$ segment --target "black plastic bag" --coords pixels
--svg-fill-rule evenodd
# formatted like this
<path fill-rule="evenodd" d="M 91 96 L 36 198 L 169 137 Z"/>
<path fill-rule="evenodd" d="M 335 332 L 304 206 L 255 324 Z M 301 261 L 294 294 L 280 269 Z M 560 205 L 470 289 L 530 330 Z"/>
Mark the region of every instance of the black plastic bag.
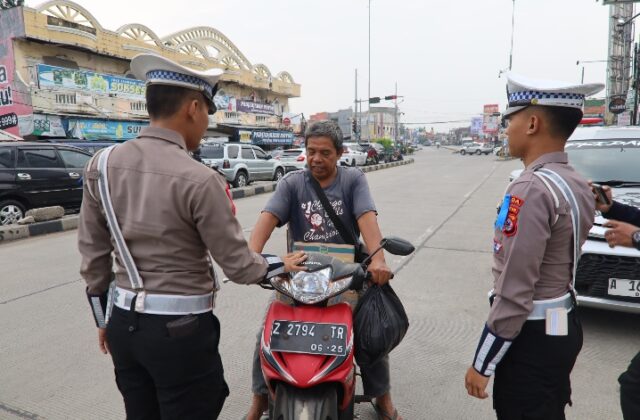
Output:
<path fill-rule="evenodd" d="M 402 341 L 409 327 L 409 321 L 402 303 L 390 285 L 387 284 L 383 286 L 372 285 L 359 300 L 354 317 L 355 353 L 357 363 L 361 366 L 372 366 L 388 354 Z"/>

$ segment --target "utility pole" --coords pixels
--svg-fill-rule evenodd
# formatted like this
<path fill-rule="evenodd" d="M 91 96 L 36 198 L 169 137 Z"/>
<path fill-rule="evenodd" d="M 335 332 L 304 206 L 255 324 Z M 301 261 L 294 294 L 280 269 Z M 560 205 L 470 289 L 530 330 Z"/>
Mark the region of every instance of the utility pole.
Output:
<path fill-rule="evenodd" d="M 353 118 L 354 136 L 359 144 L 360 142 L 360 135 L 358 115 L 358 71 L 356 67 L 355 72 L 355 90 L 354 109 Z"/>
<path fill-rule="evenodd" d="M 395 106 L 394 119 L 394 141 L 397 145 L 398 139 L 398 101 L 397 97 L 398 93 L 397 82 L 395 84 L 395 97 L 394 102 Z"/>
<path fill-rule="evenodd" d="M 368 94 L 367 98 L 371 98 L 371 0 L 369 0 L 369 8 L 368 12 L 369 16 L 368 27 Z M 367 122 L 367 130 L 369 133 L 369 129 L 370 107 L 370 103 L 368 103 Z M 367 136 L 367 140 L 371 141 L 370 140 L 370 135 L 368 132 Z"/>

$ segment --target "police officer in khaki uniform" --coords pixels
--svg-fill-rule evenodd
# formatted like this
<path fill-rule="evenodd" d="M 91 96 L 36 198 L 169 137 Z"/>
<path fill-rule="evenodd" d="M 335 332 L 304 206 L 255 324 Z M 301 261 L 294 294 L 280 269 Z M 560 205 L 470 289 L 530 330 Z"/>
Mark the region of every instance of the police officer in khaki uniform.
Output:
<path fill-rule="evenodd" d="M 472 363 L 464 379 L 469 395 L 479 398 L 487 398 L 486 387 L 490 377 L 495 373 L 493 400 L 498 419 L 556 420 L 565 418 L 564 409 L 570 401 L 570 374 L 582 345 L 582 331 L 576 312 L 576 304 L 572 288 L 581 247 L 592 225 L 595 206 L 590 186 L 569 164 L 564 148 L 566 142 L 581 120 L 584 98 L 601 90 L 603 85 L 573 85 L 549 81 L 535 81 L 511 73 L 508 77 L 508 107 L 503 117 L 509 123 L 507 131 L 511 155 L 523 159 L 525 168 L 520 177 L 509 186 L 498 210 L 493 247 L 494 255 L 494 289 L 491 294 L 491 309 Z"/>
<path fill-rule="evenodd" d="M 235 215 L 225 180 L 216 172 L 192 159 L 187 152 L 197 148 L 215 109 L 213 100 L 222 70 L 197 72 L 155 55 L 143 54 L 132 59 L 131 68 L 136 77 L 147 81 L 146 96 L 150 122 L 137 139 L 103 151 L 90 161 L 85 172 L 84 194 L 78 233 L 79 249 L 82 256 L 81 274 L 87 285 L 87 293 L 99 333 L 99 345 L 104 353 L 111 352 L 118 387 L 123 396 L 128 419 L 216 419 L 228 394 L 218 347 L 221 325 L 213 312 L 217 282 L 209 260 L 211 255 L 232 281 L 245 284 L 257 283 L 276 274 L 297 269 L 305 257 L 300 253 L 281 258 L 261 255 L 250 251 Z M 113 257 L 115 257 L 115 282 L 110 286 L 112 279 Z"/>

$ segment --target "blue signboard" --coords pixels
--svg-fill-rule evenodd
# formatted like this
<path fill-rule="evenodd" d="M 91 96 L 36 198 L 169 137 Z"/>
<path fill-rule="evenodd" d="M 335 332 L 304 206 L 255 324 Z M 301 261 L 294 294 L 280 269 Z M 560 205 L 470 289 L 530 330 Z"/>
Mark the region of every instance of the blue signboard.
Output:
<path fill-rule="evenodd" d="M 279 145 L 283 146 L 288 145 L 292 145 L 294 140 L 294 133 L 287 131 L 252 131 L 252 140 L 253 144 L 258 145 Z"/>
<path fill-rule="evenodd" d="M 104 139 L 117 140 L 127 140 L 135 138 L 139 135 L 141 129 L 149 124 L 145 122 L 121 121 L 93 120 L 88 119 L 68 119 L 68 131 L 72 137 L 81 139 L 92 140 Z"/>

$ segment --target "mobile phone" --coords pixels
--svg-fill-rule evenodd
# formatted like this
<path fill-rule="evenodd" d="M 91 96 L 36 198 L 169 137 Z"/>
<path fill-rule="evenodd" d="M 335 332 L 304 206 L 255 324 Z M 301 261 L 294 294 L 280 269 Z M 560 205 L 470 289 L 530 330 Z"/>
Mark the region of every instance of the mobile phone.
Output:
<path fill-rule="evenodd" d="M 610 205 L 611 203 L 602 186 L 596 183 L 592 184 L 594 192 L 595 192 L 597 196 L 597 200 L 601 203 L 606 205 Z"/>

